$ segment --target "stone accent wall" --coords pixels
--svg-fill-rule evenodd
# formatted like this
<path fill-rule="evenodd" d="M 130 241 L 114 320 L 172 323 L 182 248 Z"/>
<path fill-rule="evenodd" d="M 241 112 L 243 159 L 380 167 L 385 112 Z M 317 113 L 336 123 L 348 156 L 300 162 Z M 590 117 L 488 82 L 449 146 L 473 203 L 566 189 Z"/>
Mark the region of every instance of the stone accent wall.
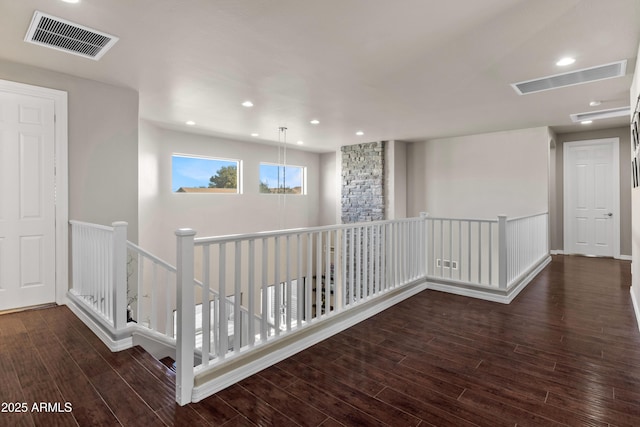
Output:
<path fill-rule="evenodd" d="M 383 185 L 384 179 L 384 141 L 383 141 L 341 147 L 342 159 L 342 174 L 341 217 L 342 223 L 350 223 L 381 220 L 385 218 Z"/>

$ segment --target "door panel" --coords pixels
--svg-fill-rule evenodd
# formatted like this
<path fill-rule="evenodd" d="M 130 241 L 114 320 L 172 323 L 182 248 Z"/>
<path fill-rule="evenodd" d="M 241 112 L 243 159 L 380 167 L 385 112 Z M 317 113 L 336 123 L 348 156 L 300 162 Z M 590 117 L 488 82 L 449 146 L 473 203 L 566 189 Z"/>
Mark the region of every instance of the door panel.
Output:
<path fill-rule="evenodd" d="M 42 219 L 43 214 L 41 205 L 46 196 L 42 193 L 47 189 L 43 181 L 43 167 L 42 160 L 45 142 L 41 135 L 31 134 L 20 134 L 19 173 L 19 181 L 20 219 Z"/>
<path fill-rule="evenodd" d="M 44 236 L 23 236 L 20 240 L 20 286 L 23 288 L 30 286 L 44 286 L 43 264 L 47 263 L 43 259 Z"/>
<path fill-rule="evenodd" d="M 601 256 L 614 256 L 615 252 L 614 243 L 614 222 L 613 215 L 617 215 L 618 210 L 614 202 L 616 193 L 619 189 L 615 188 L 617 181 L 614 176 L 616 170 L 614 163 L 617 140 L 597 140 L 565 144 L 565 229 L 567 233 L 565 237 L 565 252 Z"/>
<path fill-rule="evenodd" d="M 584 217 L 576 217 L 576 237 L 575 241 L 577 245 L 587 245 L 589 240 L 588 235 L 588 219 Z"/>
<path fill-rule="evenodd" d="M 599 218 L 595 218 L 594 225 L 595 223 L 595 234 L 594 245 L 602 247 L 608 245 L 610 240 L 608 230 L 610 222 L 612 222 L 607 219 Z"/>
<path fill-rule="evenodd" d="M 586 186 L 587 178 L 587 172 L 588 174 L 587 166 L 583 164 L 576 164 L 576 209 L 585 210 L 588 208 L 587 185 Z"/>
<path fill-rule="evenodd" d="M 0 310 L 10 309 L 55 302 L 55 169 L 54 164 L 55 144 L 54 100 L 33 96 L 21 95 L 0 91 Z"/>

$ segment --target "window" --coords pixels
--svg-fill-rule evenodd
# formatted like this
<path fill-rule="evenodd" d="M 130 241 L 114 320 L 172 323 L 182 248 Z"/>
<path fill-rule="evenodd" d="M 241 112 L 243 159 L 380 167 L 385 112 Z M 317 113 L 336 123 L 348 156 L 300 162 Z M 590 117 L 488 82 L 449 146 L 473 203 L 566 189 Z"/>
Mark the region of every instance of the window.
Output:
<path fill-rule="evenodd" d="M 172 155 L 172 191 L 179 193 L 227 193 L 236 194 L 240 192 L 239 180 L 240 176 L 239 171 L 240 162 L 236 160 L 221 159 L 201 157 L 181 155 Z"/>
<path fill-rule="evenodd" d="M 299 195 L 306 194 L 305 182 L 306 168 L 299 166 L 287 166 L 275 164 L 260 163 L 260 183 L 259 185 L 260 193 L 271 194 L 295 194 Z"/>
<path fill-rule="evenodd" d="M 287 314 L 287 307 L 291 310 L 292 325 L 298 322 L 298 282 L 296 278 L 288 282 L 291 289 L 291 303 L 287 305 L 287 294 L 286 281 L 278 284 L 280 296 L 279 300 L 276 300 L 276 285 L 267 286 L 267 319 L 270 327 L 275 327 L 276 319 L 278 315 L 280 328 L 282 330 L 286 330 Z M 304 320 L 305 313 L 304 308 L 305 302 L 302 298 L 302 306 L 301 319 Z M 304 296 L 304 281 L 301 290 Z"/>

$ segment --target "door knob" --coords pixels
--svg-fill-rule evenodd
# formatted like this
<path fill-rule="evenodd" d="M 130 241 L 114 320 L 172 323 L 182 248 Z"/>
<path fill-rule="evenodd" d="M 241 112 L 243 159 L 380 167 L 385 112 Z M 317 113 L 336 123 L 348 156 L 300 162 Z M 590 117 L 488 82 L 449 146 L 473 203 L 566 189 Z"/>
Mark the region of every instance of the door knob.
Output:
<path fill-rule="evenodd" d="M 614 214 L 610 212 L 610 213 L 605 214 L 609 217 L 612 217 L 613 215 Z"/>

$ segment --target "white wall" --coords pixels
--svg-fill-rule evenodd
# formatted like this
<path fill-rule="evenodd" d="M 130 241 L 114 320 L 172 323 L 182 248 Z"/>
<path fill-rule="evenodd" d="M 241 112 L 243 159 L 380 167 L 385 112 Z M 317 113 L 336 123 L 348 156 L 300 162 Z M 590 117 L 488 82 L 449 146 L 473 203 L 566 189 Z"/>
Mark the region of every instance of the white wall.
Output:
<path fill-rule="evenodd" d="M 385 148 L 385 180 L 384 184 L 385 204 L 385 219 L 399 219 L 407 217 L 407 143 L 402 141 L 396 141 L 392 140 L 387 142 Z"/>
<path fill-rule="evenodd" d="M 632 240 L 631 244 L 632 248 L 632 284 L 631 291 L 634 298 L 634 306 L 636 314 L 636 318 L 640 320 L 640 311 L 638 305 L 640 302 L 640 188 L 635 188 L 631 190 L 631 201 L 632 217 L 631 230 Z M 630 104 L 633 109 L 635 107 L 637 100 L 640 95 L 640 48 L 639 48 L 633 81 L 630 93 Z M 640 321 L 637 323 L 640 325 Z"/>
<path fill-rule="evenodd" d="M 60 90 L 68 92 L 69 207 L 69 218 L 108 225 L 115 221 L 123 220 L 129 222 L 129 240 L 138 241 L 138 93 L 132 90 L 25 65 L 0 60 L 0 79 Z"/>
<path fill-rule="evenodd" d="M 338 208 L 337 206 L 340 202 L 338 181 L 340 174 L 337 162 L 338 152 L 322 153 L 319 156 L 320 171 L 319 172 L 320 185 L 319 216 L 319 225 L 331 225 L 339 223 Z"/>
<path fill-rule="evenodd" d="M 191 228 L 197 230 L 197 237 L 245 233 L 269 230 L 314 226 L 319 225 L 319 189 L 320 155 L 288 148 L 287 163 L 291 165 L 306 166 L 308 195 L 292 195 L 284 196 L 259 194 L 259 162 L 278 162 L 277 146 L 273 146 L 236 141 L 164 129 L 145 121 L 140 121 L 139 154 L 140 163 L 139 184 L 139 206 L 140 240 L 141 246 L 168 261 L 175 262 L 175 230 L 179 228 Z M 176 153 L 241 160 L 244 180 L 244 194 L 197 194 L 175 193 L 171 192 L 171 156 Z"/>
<path fill-rule="evenodd" d="M 407 216 L 417 216 L 421 210 L 433 216 L 493 219 L 501 213 L 511 217 L 546 212 L 549 208 L 548 170 L 549 152 L 549 133 L 546 127 L 433 140 L 407 145 Z"/>

